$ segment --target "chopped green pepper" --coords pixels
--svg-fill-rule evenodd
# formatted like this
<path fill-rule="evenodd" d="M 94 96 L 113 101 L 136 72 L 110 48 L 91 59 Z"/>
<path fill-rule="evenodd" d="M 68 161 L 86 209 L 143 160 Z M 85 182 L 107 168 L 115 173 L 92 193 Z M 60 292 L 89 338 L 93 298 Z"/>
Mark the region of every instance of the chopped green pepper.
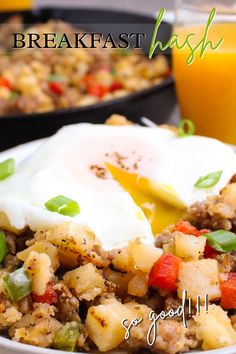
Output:
<path fill-rule="evenodd" d="M 62 75 L 56 74 L 51 74 L 50 76 L 49 74 L 48 81 L 51 82 L 60 82 L 64 81 L 64 77 Z"/>
<path fill-rule="evenodd" d="M 19 93 L 15 91 L 14 90 L 11 94 L 10 99 L 15 100 L 19 97 Z"/>
<path fill-rule="evenodd" d="M 6 255 L 7 251 L 7 247 L 5 237 L 5 233 L 2 231 L 0 231 L 0 264 L 3 261 Z"/>
<path fill-rule="evenodd" d="M 113 77 L 116 73 L 116 69 L 115 68 L 111 68 L 110 72 Z"/>
<path fill-rule="evenodd" d="M 11 273 L 10 273 L 3 278 L 4 285 L 8 295 L 13 302 L 16 302 L 20 300 L 32 292 L 32 283 L 27 271 L 26 271 L 24 267 L 23 267 L 19 269 Z"/>
<path fill-rule="evenodd" d="M 76 349 L 76 344 L 79 332 L 79 323 L 75 322 L 68 322 L 55 333 L 54 342 L 54 348 L 66 351 L 72 352 Z"/>

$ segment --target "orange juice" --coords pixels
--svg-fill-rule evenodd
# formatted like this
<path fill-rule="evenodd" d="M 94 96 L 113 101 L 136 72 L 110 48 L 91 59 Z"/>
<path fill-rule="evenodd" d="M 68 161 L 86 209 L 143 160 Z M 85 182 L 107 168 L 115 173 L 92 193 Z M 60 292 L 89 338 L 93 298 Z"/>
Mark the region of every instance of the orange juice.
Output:
<path fill-rule="evenodd" d="M 207 49 L 202 59 L 200 59 L 200 51 L 197 51 L 194 61 L 190 66 L 186 62 L 189 55 L 189 49 L 185 48 L 181 50 L 173 48 L 173 64 L 178 98 L 180 105 L 181 113 L 183 118 L 190 119 L 195 123 L 198 134 L 215 137 L 232 144 L 236 144 L 236 23 L 217 23 L 212 25 L 208 35 L 208 39 L 217 44 L 221 38 L 225 38 L 223 44 L 216 50 Z M 198 25 L 174 28 L 179 37 L 181 42 L 186 38 L 187 34 L 192 33 L 196 34 L 194 41 L 199 42 L 205 30 L 205 26 Z"/>
<path fill-rule="evenodd" d="M 32 5 L 32 0 L 0 0 L 0 11 L 6 11 L 23 10 L 27 10 L 31 9 Z"/>

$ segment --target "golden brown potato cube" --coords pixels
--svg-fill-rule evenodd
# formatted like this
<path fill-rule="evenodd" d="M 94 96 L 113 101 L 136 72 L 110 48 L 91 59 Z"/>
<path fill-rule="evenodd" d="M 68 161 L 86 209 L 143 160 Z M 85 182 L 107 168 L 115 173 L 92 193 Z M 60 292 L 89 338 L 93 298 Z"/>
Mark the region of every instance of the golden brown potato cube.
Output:
<path fill-rule="evenodd" d="M 38 241 L 36 242 L 31 246 L 22 251 L 17 253 L 17 257 L 22 261 L 25 261 L 29 254 L 33 251 L 37 252 L 38 253 L 44 253 L 48 255 L 51 261 L 52 268 L 54 269 L 54 272 L 59 266 L 58 249 L 52 244 L 48 242 L 43 240 L 44 241 Z"/>
<path fill-rule="evenodd" d="M 107 119 L 105 123 L 108 125 L 113 125 L 118 126 L 129 125 L 133 123 L 130 121 L 124 116 L 118 114 L 114 114 L 112 115 Z"/>
<path fill-rule="evenodd" d="M 116 271 L 112 270 L 108 267 L 103 270 L 103 275 L 105 279 L 113 283 L 117 286 L 116 294 L 117 296 L 122 298 L 127 296 L 128 282 L 132 279 L 133 275 L 133 273 L 123 273 Z"/>
<path fill-rule="evenodd" d="M 163 253 L 162 249 L 154 247 L 154 245 L 148 245 L 141 242 L 137 239 L 138 240 L 131 241 L 129 244 L 129 251 L 133 260 L 134 266 L 136 270 L 137 268 L 143 272 L 148 273 L 151 269 L 154 264 L 160 257 Z"/>
<path fill-rule="evenodd" d="M 129 282 L 128 285 L 128 294 L 139 297 L 141 297 L 145 296 L 148 290 L 148 274 L 140 271 L 136 274 L 135 274 Z"/>
<path fill-rule="evenodd" d="M 103 277 L 101 273 L 95 266 L 90 263 L 73 270 L 66 273 L 63 278 L 64 283 L 71 289 L 76 293 L 77 297 L 81 300 L 85 300 L 89 301 L 93 300 L 96 296 L 101 295 L 104 290 L 106 289 Z"/>
<path fill-rule="evenodd" d="M 130 272 L 134 271 L 134 264 L 133 259 L 128 246 L 119 251 L 119 252 L 113 260 L 112 262 L 115 269 L 120 271 L 123 272 Z"/>
<path fill-rule="evenodd" d="M 32 311 L 28 313 L 24 316 L 18 321 L 12 325 L 9 331 L 10 335 L 13 339 L 15 341 L 45 348 L 50 346 L 53 344 L 54 336 L 57 330 L 61 328 L 62 324 L 54 318 L 55 316 L 55 307 L 47 304 L 39 303 L 35 303 Z"/>
<path fill-rule="evenodd" d="M 95 241 L 95 235 L 91 231 L 84 227 L 82 227 L 71 222 L 65 222 L 60 225 L 52 229 L 47 232 L 46 237 L 47 241 L 58 247 L 60 262 L 62 265 L 70 267 L 76 267 L 80 262 L 80 260 L 87 256 L 92 249 L 94 245 Z"/>
<path fill-rule="evenodd" d="M 206 238 L 202 236 L 196 237 L 191 235 L 187 235 L 181 232 L 176 232 L 175 235 L 175 252 L 177 256 L 190 260 L 197 260 L 203 255 L 206 243 Z"/>
<path fill-rule="evenodd" d="M 124 340 L 125 334 L 125 330 L 122 326 L 122 320 L 127 319 L 131 320 L 133 317 L 133 312 L 126 307 L 115 299 L 109 299 L 104 301 L 104 303 L 97 306 L 89 307 L 88 314 L 86 320 L 86 326 L 88 331 L 89 337 L 97 346 L 100 351 L 104 352 L 115 348 Z"/>
<path fill-rule="evenodd" d="M 152 245 L 148 245 L 143 243 L 138 239 L 129 242 L 127 247 L 123 248 L 112 261 L 114 268 L 120 271 L 125 272 L 135 272 L 138 270 L 147 273 L 150 271 L 154 263 L 159 259 L 163 252 L 160 248 L 157 248 Z"/>
<path fill-rule="evenodd" d="M 203 341 L 203 345 L 202 346 L 204 350 L 209 350 L 221 348 L 230 346 L 236 343 L 236 333 L 232 326 L 229 318 L 224 310 L 219 306 L 214 304 L 209 306 L 207 314 L 202 307 L 200 314 L 193 317 L 198 326 L 197 329 L 197 338 Z"/>
<path fill-rule="evenodd" d="M 44 294 L 45 293 L 47 284 L 52 280 L 53 272 L 51 266 L 51 262 L 49 257 L 47 254 L 41 253 L 41 254 L 34 251 L 31 251 L 31 252 L 28 256 L 24 264 L 24 266 L 27 270 L 29 274 L 32 281 L 32 292 L 39 296 Z"/>
<path fill-rule="evenodd" d="M 221 294 L 219 283 L 218 264 L 216 260 L 212 259 L 203 259 L 198 261 L 186 262 L 182 262 L 180 266 L 179 275 L 178 292 L 178 296 L 182 299 L 182 294 L 185 289 L 189 298 L 190 296 L 195 302 L 198 294 L 203 302 L 205 294 L 207 294 L 209 301 L 216 300 L 220 298 Z"/>

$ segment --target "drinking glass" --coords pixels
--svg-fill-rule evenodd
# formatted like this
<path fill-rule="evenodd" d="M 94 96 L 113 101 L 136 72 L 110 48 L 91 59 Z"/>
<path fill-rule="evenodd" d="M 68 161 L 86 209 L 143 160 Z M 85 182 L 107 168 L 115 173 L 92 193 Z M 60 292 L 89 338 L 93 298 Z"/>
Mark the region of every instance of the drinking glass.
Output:
<path fill-rule="evenodd" d="M 176 16 L 174 28 L 174 33 L 178 34 L 182 43 L 188 34 L 195 33 L 189 40 L 196 45 L 204 35 L 209 15 L 212 9 L 216 8 L 216 14 L 208 33 L 208 38 L 215 46 L 223 37 L 224 41 L 216 51 L 208 47 L 203 57 L 200 59 L 200 49 L 196 52 L 194 61 L 191 65 L 187 64 L 187 59 L 189 55 L 189 48 L 178 49 L 174 46 L 173 53 L 173 64 L 177 95 L 179 101 L 181 114 L 183 118 L 192 120 L 195 124 L 197 134 L 204 135 L 217 138 L 228 143 L 236 145 L 236 1 L 228 0 L 221 1 L 183 0 L 176 0 Z"/>
<path fill-rule="evenodd" d="M 23 10 L 27 10 L 31 9 L 32 5 L 32 0 L 0 0 L 0 12 L 3 11 L 8 11 Z"/>

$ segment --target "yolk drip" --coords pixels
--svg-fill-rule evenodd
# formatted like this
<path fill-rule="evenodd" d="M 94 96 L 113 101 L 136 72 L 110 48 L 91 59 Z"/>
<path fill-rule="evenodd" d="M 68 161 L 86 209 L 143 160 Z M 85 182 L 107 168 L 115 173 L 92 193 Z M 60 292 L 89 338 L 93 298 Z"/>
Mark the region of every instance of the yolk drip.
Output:
<path fill-rule="evenodd" d="M 150 184 L 148 180 L 144 178 L 140 178 L 137 174 L 127 172 L 107 163 L 106 165 L 110 173 L 131 196 L 137 205 L 142 209 L 150 224 L 154 235 L 159 232 L 161 232 L 164 228 L 173 223 L 175 223 L 184 216 L 186 210 L 181 203 L 177 206 L 178 203 L 176 201 L 176 206 L 170 205 L 172 204 L 165 202 L 162 198 L 158 197 L 153 188 L 153 184 Z"/>

